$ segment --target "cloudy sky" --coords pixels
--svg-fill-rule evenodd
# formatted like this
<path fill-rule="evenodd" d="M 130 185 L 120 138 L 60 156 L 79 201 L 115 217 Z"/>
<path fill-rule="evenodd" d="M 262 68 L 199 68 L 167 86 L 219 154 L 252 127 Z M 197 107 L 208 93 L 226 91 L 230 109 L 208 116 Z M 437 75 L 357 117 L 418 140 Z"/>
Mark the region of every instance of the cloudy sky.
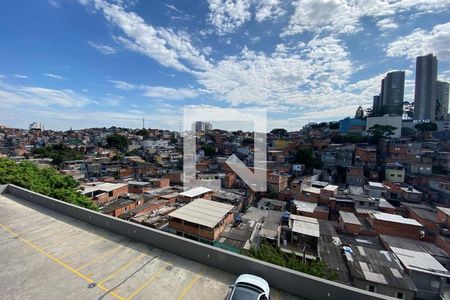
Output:
<path fill-rule="evenodd" d="M 270 0 L 161 0 L 157 1 L 131 0 L 12 0 L 0 2 L 0 124 L 25 128 L 33 121 L 43 122 L 48 129 L 59 129 L 112 126 L 141 127 L 143 116 L 148 127 L 178 130 L 184 107 L 266 108 L 269 112 L 268 128 L 284 127 L 290 130 L 300 129 L 304 123 L 338 120 L 354 113 L 358 105 L 370 107 L 374 93 L 378 93 L 381 78 L 387 71 L 406 70 L 406 102 L 413 99 L 415 57 L 433 52 L 439 59 L 439 79 L 450 80 L 450 0 L 304 0 L 292 1 Z"/>

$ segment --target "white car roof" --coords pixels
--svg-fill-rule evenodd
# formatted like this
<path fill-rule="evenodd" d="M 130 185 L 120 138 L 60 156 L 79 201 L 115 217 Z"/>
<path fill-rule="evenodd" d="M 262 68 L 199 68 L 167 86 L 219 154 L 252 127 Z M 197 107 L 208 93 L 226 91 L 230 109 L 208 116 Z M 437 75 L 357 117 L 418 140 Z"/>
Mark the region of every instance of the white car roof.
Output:
<path fill-rule="evenodd" d="M 265 292 L 267 297 L 269 297 L 270 293 L 270 289 L 269 285 L 266 280 L 260 277 L 254 275 L 248 274 L 242 274 L 236 279 L 235 284 L 242 283 L 247 283 L 256 286 L 260 288 Z"/>

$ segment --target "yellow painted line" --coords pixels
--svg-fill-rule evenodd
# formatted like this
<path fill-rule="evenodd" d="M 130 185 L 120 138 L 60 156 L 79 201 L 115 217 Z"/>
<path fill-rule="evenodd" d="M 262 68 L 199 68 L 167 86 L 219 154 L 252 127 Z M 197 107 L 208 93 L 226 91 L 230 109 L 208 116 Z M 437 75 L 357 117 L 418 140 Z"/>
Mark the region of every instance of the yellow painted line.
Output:
<path fill-rule="evenodd" d="M 73 236 L 80 235 L 78 234 L 85 232 L 83 231 L 77 231 L 79 232 L 72 233 L 68 233 L 68 235 L 67 237 L 63 239 L 59 239 L 59 240 L 46 246 L 42 248 L 45 250 L 50 250 L 50 248 L 52 248 L 56 246 L 61 245 L 69 241 L 75 237 Z"/>
<path fill-rule="evenodd" d="M 196 275 L 193 279 L 183 291 L 179 296 L 177 299 L 178 300 L 180 300 L 184 298 L 184 297 L 187 293 L 197 281 L 201 276 L 204 271 L 205 271 L 206 267 L 203 267 Z"/>
<path fill-rule="evenodd" d="M 142 254 L 136 257 L 135 257 L 127 263 L 123 265 L 118 269 L 112 273 L 107 277 L 99 282 L 99 284 L 102 284 L 113 277 L 114 276 L 127 268 L 132 264 L 137 261 L 143 258 L 143 257 L 147 254 L 143 253 Z"/>
<path fill-rule="evenodd" d="M 6 226 L 2 224 L 0 224 L 1 227 L 12 234 L 20 239 L 34 249 L 65 268 L 75 274 L 89 283 L 94 283 L 94 280 L 79 272 L 63 262 L 32 243 L 22 237 L 18 234 L 13 231 Z M 122 300 L 126 299 L 122 297 L 113 292 L 111 292 L 105 287 L 101 285 L 97 284 L 96 286 L 97 286 L 104 291 L 118 299 Z"/>
<path fill-rule="evenodd" d="M 277 289 L 275 289 L 275 300 L 279 300 L 280 298 L 280 291 Z"/>
<path fill-rule="evenodd" d="M 82 247 L 69 252 L 64 255 L 59 257 L 59 259 L 61 259 L 71 255 L 85 249 L 102 241 L 103 239 L 104 238 L 100 237 Z"/>
<path fill-rule="evenodd" d="M 31 242 L 37 241 L 37 240 L 45 238 L 54 234 L 58 234 L 62 232 L 63 232 L 68 229 L 66 225 L 61 226 L 66 228 L 62 228 L 56 231 L 50 232 L 51 231 L 46 232 L 43 234 L 39 236 L 37 236 L 31 239 L 27 239 Z M 27 234 L 32 232 L 27 232 L 23 235 Z M 36 234 L 34 231 L 33 235 Z"/>
<path fill-rule="evenodd" d="M 155 274 L 148 280 L 144 283 L 130 295 L 127 299 L 127 300 L 131 300 L 134 297 L 143 289 L 149 284 L 156 279 L 156 277 L 166 269 L 165 265 L 164 267 L 160 268 L 156 274 Z"/>
<path fill-rule="evenodd" d="M 85 268 L 90 265 L 91 265 L 105 257 L 111 254 L 115 251 L 121 247 L 122 246 L 118 246 L 108 251 L 104 254 L 90 261 L 76 269 L 78 271 Z"/>

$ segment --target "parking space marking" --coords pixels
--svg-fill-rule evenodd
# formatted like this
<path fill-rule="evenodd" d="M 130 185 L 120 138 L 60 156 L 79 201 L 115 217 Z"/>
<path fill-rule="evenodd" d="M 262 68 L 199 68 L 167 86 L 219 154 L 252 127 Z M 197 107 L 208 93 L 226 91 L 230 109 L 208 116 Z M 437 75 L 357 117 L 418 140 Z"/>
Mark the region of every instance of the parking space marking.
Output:
<path fill-rule="evenodd" d="M 184 297 L 187 293 L 193 286 L 198 280 L 202 275 L 204 272 L 206 268 L 206 266 L 204 266 L 196 275 L 191 282 L 190 282 L 179 296 L 177 299 L 178 300 L 180 300 L 184 298 Z"/>
<path fill-rule="evenodd" d="M 156 277 L 160 274 L 165 270 L 166 270 L 167 266 L 163 266 L 165 267 L 160 268 L 157 273 L 154 274 L 150 279 L 145 282 L 129 296 L 126 300 L 130 300 L 133 298 L 143 289 L 149 284 L 156 279 Z"/>
<path fill-rule="evenodd" d="M 79 271 L 95 263 L 105 257 L 112 254 L 113 253 L 117 250 L 123 246 L 120 245 L 114 248 L 109 251 L 108 251 L 104 254 L 98 257 L 97 257 L 81 266 L 75 270 Z"/>
<path fill-rule="evenodd" d="M 137 261 L 144 258 L 146 255 L 147 254 L 143 253 L 142 254 L 136 257 L 134 257 L 129 261 L 125 264 L 123 265 L 115 271 L 105 278 L 100 281 L 99 280 L 99 284 L 102 284 L 113 277 L 117 274 L 126 269 L 132 264 Z"/>
<path fill-rule="evenodd" d="M 43 247 L 41 247 L 45 250 L 49 250 L 54 247 L 65 243 L 70 240 L 74 238 L 74 236 L 76 236 L 84 232 L 85 231 L 79 230 L 81 231 L 77 231 L 74 233 L 67 233 L 70 235 L 63 239 L 59 239 L 59 240 L 52 243 Z"/>
<path fill-rule="evenodd" d="M 22 237 L 17 233 L 13 231 L 6 226 L 0 223 L 0 227 L 7 231 L 24 242 L 35 250 L 42 254 L 63 267 L 85 280 L 89 283 L 96 283 L 92 279 L 74 269 L 60 260 L 45 251 Z M 105 287 L 99 284 L 96 284 L 99 288 L 118 299 L 122 300 L 126 299 L 111 291 Z"/>
<path fill-rule="evenodd" d="M 280 298 L 280 291 L 277 289 L 275 289 L 275 300 L 279 300 Z"/>
<path fill-rule="evenodd" d="M 59 259 L 62 259 L 66 257 L 76 253 L 80 251 L 90 247 L 102 241 L 104 239 L 101 237 L 98 238 L 85 245 L 80 248 L 74 249 L 74 250 L 67 253 L 62 256 L 59 257 Z"/>
<path fill-rule="evenodd" d="M 37 240 L 45 238 L 54 234 L 58 234 L 65 231 L 69 227 L 66 223 L 66 225 L 61 226 L 64 227 L 56 231 L 50 232 L 50 231 L 43 234 L 44 235 L 37 236 L 31 239 L 27 239 L 31 242 L 37 241 Z M 24 235 L 29 233 L 31 232 L 27 232 L 22 235 Z M 36 234 L 35 232 L 32 234 Z"/>

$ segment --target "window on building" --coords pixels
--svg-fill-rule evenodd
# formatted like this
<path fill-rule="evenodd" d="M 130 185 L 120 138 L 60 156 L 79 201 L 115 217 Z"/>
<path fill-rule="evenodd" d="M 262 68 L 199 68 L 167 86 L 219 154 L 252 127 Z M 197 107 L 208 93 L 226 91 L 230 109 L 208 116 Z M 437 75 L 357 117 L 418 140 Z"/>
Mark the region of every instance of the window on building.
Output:
<path fill-rule="evenodd" d="M 372 292 L 376 292 L 376 290 L 375 286 L 369 285 L 368 284 L 367 289 L 368 291 Z"/>
<path fill-rule="evenodd" d="M 404 294 L 401 292 L 397 292 L 396 294 L 396 298 L 403 299 L 404 299 Z"/>

